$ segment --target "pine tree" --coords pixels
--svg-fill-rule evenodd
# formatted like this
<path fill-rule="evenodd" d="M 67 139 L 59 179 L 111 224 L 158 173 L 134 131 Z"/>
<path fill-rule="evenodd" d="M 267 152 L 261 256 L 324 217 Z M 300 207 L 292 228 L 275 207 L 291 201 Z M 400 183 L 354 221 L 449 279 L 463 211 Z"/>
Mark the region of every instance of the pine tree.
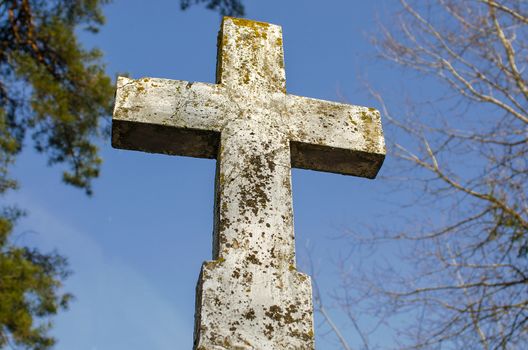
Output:
<path fill-rule="evenodd" d="M 47 156 L 50 164 L 64 163 L 68 169 L 63 173 L 63 181 L 83 189 L 90 195 L 92 179 L 98 176 L 101 162 L 95 142 L 102 133 L 102 119 L 111 113 L 113 86 L 100 61 L 101 54 L 98 50 L 85 50 L 77 39 L 75 31 L 81 26 L 94 33 L 103 22 L 101 7 L 107 0 L 7 0 L 0 3 L 0 196 L 17 187 L 17 182 L 9 176 L 10 167 L 30 136 L 37 151 Z M 56 253 L 42 253 L 35 249 L 14 245 L 12 237 L 16 220 L 24 214 L 21 210 L 5 205 L 0 211 L 0 349 L 8 345 L 32 349 L 49 349 L 56 341 L 47 334 L 52 324 L 48 318 L 67 306 L 72 296 L 61 291 L 62 282 L 68 274 L 66 259 Z"/>

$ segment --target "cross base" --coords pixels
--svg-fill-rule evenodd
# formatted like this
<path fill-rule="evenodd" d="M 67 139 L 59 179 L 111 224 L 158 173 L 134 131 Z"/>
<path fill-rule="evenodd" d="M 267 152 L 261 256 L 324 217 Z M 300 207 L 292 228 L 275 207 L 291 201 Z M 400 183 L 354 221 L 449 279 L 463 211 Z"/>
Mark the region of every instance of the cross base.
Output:
<path fill-rule="evenodd" d="M 197 303 L 194 350 L 314 350 L 314 340 L 312 310 L 312 291 L 310 277 L 297 271 L 292 267 L 286 270 L 275 268 L 264 268 L 254 264 L 244 269 L 223 259 L 204 263 L 197 286 Z"/>

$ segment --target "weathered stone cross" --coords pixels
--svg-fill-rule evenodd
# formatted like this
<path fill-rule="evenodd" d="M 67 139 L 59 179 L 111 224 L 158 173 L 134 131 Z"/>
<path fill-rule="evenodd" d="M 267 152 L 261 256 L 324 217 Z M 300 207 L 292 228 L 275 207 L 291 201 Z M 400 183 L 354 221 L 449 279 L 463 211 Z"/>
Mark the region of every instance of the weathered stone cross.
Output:
<path fill-rule="evenodd" d="M 324 171 L 371 178 L 375 177 L 384 160 L 385 148 L 379 113 L 373 109 L 295 96 L 286 94 L 281 27 L 270 24 L 226 17 L 223 21 L 218 43 L 217 84 L 212 84 L 148 78 L 135 80 L 119 77 L 113 121 L 112 140 L 113 147 L 150 152 L 217 159 L 213 256 L 213 261 L 204 263 L 197 287 L 195 337 L 194 348 L 198 350 L 242 349 L 314 349 L 312 298 L 310 278 L 296 270 L 291 189 L 291 167 Z"/>

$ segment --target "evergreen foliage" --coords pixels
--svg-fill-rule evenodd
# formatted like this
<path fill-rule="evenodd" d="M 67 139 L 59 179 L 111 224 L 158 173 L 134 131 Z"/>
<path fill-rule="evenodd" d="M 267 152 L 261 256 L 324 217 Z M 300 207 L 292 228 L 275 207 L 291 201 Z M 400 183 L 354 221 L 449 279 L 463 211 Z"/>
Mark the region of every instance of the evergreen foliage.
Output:
<path fill-rule="evenodd" d="M 17 188 L 17 182 L 8 175 L 10 167 L 30 136 L 35 149 L 47 156 L 49 164 L 63 164 L 67 167 L 63 174 L 64 182 L 82 189 L 91 194 L 91 181 L 99 175 L 100 161 L 95 141 L 103 132 L 101 119 L 111 113 L 113 90 L 112 83 L 100 62 L 101 54 L 98 50 L 85 50 L 77 39 L 75 31 L 81 26 L 94 33 L 104 20 L 100 7 L 108 0 L 0 0 L 0 195 L 4 195 L 8 190 Z M 61 291 L 62 282 L 68 274 L 66 259 L 56 253 L 42 253 L 35 249 L 16 246 L 13 238 L 15 222 L 24 214 L 20 210 L 5 205 L 0 211 L 0 348 L 7 346 L 31 349 L 49 349 L 56 341 L 47 334 L 52 325 L 50 317 L 67 306 L 72 296 Z"/>

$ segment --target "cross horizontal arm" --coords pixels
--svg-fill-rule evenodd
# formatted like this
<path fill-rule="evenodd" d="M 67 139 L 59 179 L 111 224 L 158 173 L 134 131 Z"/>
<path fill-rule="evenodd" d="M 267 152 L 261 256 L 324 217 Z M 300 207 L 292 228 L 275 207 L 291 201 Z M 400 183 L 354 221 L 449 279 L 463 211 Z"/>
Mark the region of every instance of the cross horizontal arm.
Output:
<path fill-rule="evenodd" d="M 290 129 L 292 167 L 314 170 L 338 173 L 369 178 L 375 178 L 385 158 L 385 145 L 379 112 L 372 108 L 356 106 L 291 95 L 286 95 L 283 116 L 288 118 Z"/>
<path fill-rule="evenodd" d="M 208 158 L 216 158 L 220 130 L 228 115 L 228 102 L 221 92 L 222 88 L 220 85 L 163 79 L 144 78 L 135 80 L 119 76 L 117 84 L 117 89 L 112 128 L 112 147 L 158 153 Z"/>

